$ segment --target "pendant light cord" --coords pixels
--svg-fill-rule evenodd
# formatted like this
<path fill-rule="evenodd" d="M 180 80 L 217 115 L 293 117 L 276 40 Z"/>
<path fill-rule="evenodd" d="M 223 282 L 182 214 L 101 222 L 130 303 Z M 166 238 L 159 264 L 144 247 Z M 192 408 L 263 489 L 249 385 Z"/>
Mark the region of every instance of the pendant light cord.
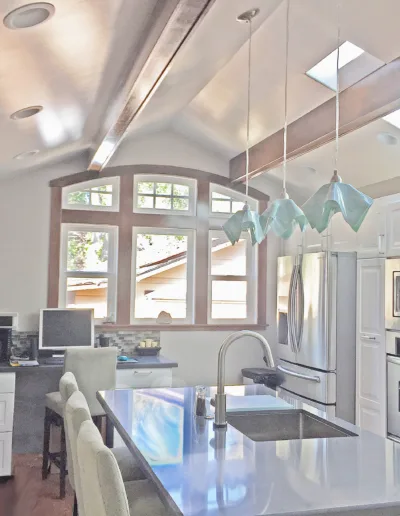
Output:
<path fill-rule="evenodd" d="M 248 197 L 249 179 L 249 157 L 250 135 L 250 121 L 251 99 L 251 65 L 252 43 L 252 19 L 250 18 L 248 22 L 249 26 L 249 33 L 248 56 L 248 73 L 247 96 L 247 117 L 246 140 L 246 197 Z"/>
<path fill-rule="evenodd" d="M 283 154 L 283 195 L 286 196 L 286 184 L 287 162 L 287 138 L 288 116 L 288 105 L 288 65 L 289 43 L 289 12 L 290 0 L 286 0 L 286 37 L 285 60 L 285 73 L 284 96 L 284 131 Z"/>
<path fill-rule="evenodd" d="M 336 68 L 336 100 L 335 104 L 336 114 L 335 149 L 334 165 L 334 169 L 337 174 L 338 168 L 339 144 L 339 133 L 340 113 L 340 109 L 339 99 L 340 93 L 339 88 L 340 90 L 339 68 L 340 50 L 340 0 L 337 0 L 337 45 Z"/>

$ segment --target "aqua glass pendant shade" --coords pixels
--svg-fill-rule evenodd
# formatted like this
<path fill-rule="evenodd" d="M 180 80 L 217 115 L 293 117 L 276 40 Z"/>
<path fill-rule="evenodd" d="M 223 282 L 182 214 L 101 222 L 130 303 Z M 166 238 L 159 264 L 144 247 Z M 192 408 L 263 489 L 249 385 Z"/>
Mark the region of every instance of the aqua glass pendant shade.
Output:
<path fill-rule="evenodd" d="M 345 220 L 356 233 L 359 229 L 369 209 L 373 203 L 373 199 L 354 188 L 352 185 L 340 182 L 330 182 L 319 189 L 302 207 L 305 214 L 311 227 L 316 229 L 320 233 L 324 231 L 328 226 L 331 218 L 336 212 L 341 212 Z"/>
<path fill-rule="evenodd" d="M 264 238 L 264 234 L 261 227 L 258 213 L 251 211 L 247 203 L 246 203 L 243 208 L 231 216 L 223 226 L 223 229 L 225 233 L 232 245 L 238 242 L 243 231 L 248 231 L 251 237 L 252 244 L 261 243 Z"/>
<path fill-rule="evenodd" d="M 303 212 L 292 199 L 285 196 L 274 201 L 271 205 L 260 217 L 260 223 L 265 236 L 270 229 L 278 236 L 284 239 L 288 239 L 293 233 L 297 224 L 303 232 L 307 225 L 307 219 Z"/>

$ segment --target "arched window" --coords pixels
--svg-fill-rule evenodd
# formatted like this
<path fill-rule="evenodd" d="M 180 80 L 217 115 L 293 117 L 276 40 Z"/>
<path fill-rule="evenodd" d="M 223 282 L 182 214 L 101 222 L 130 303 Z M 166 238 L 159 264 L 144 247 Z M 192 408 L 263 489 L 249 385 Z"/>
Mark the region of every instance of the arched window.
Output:
<path fill-rule="evenodd" d="M 247 234 L 234 246 L 230 245 L 222 230 L 222 225 L 230 215 L 242 207 L 246 199 L 244 194 L 216 181 L 226 181 L 210 174 L 205 177 L 185 177 L 180 168 L 178 176 L 172 167 L 171 174 L 139 173 L 124 174 L 58 187 L 62 198 L 59 227 L 60 249 L 58 265 L 54 257 L 55 252 L 50 253 L 50 271 L 57 275 L 57 281 L 49 277 L 49 306 L 72 307 L 93 307 L 97 324 L 107 323 L 128 326 L 163 324 L 164 328 L 188 325 L 202 326 L 213 325 L 217 327 L 238 326 L 244 327 L 265 324 L 259 308 L 265 307 L 265 285 L 261 286 L 258 280 L 265 281 L 265 271 L 259 274 L 259 267 L 265 268 L 266 257 L 261 261 L 262 246 L 252 247 Z M 252 209 L 260 209 L 259 202 L 266 206 L 266 196 L 257 192 L 258 198 L 247 198 Z"/>

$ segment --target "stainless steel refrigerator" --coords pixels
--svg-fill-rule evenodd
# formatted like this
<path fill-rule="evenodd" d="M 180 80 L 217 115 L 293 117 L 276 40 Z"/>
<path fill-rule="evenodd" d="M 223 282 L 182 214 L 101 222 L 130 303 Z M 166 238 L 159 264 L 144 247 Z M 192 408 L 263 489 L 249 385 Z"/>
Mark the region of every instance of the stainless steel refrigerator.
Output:
<path fill-rule="evenodd" d="M 283 389 L 321 408 L 333 410 L 336 416 L 351 422 L 355 422 L 355 391 L 356 323 L 356 253 L 319 252 L 278 258 L 277 301 L 278 351 L 279 367 L 285 378 Z"/>

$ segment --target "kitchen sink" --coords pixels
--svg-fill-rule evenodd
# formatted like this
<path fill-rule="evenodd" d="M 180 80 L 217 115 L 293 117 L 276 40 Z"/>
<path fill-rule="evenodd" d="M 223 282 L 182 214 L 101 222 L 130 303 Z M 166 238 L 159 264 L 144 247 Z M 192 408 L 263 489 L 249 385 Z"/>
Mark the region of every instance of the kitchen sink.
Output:
<path fill-rule="evenodd" d="M 304 439 L 348 437 L 358 435 L 303 410 L 292 410 L 276 410 L 272 411 L 229 413 L 227 415 L 227 420 L 229 424 L 254 441 L 270 441 Z"/>

